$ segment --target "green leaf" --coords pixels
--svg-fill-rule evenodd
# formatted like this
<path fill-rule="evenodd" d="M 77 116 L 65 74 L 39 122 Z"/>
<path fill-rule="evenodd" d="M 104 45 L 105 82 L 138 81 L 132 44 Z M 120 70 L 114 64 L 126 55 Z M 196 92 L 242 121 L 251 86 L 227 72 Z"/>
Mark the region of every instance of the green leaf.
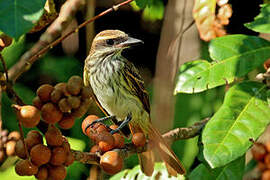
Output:
<path fill-rule="evenodd" d="M 150 0 L 135 0 L 137 6 L 141 8 L 142 9 L 146 7 L 148 5 L 150 5 Z"/>
<path fill-rule="evenodd" d="M 165 166 L 164 163 L 155 163 L 155 168 L 153 173 L 151 177 L 149 177 L 143 174 L 144 173 L 140 170 L 140 166 L 138 165 L 133 168 L 134 169 L 128 169 L 124 170 L 117 174 L 111 177 L 110 180 L 118 180 L 123 179 L 121 180 L 127 179 L 127 180 L 131 179 L 142 180 L 153 180 L 151 179 L 160 180 L 165 180 L 163 179 L 170 180 L 183 180 L 186 178 L 182 175 L 177 175 L 179 176 L 175 177 L 169 175 Z"/>
<path fill-rule="evenodd" d="M 8 35 L 17 39 L 22 35 L 30 30 L 39 19 L 41 17 L 46 0 L 23 0 L 25 1 L 17 0 L 0 0 L 0 30 L 7 34 Z"/>
<path fill-rule="evenodd" d="M 197 166 L 191 173 L 189 176 L 189 179 L 192 180 L 207 180 L 211 179 L 220 180 L 237 180 L 242 179 L 244 171 L 245 164 L 245 160 L 244 156 L 240 158 L 239 158 L 228 164 L 222 167 L 214 169 L 212 169 L 202 163 Z"/>
<path fill-rule="evenodd" d="M 262 5 L 261 6 L 261 11 L 259 15 L 255 17 L 253 22 L 248 23 L 244 24 L 246 27 L 254 31 L 264 33 L 270 33 L 270 4 L 264 4 Z"/>
<path fill-rule="evenodd" d="M 143 18 L 147 20 L 153 21 L 157 20 L 161 20 L 163 18 L 164 12 L 164 5 L 162 1 L 160 0 L 155 0 L 151 5 L 146 7 L 143 12 Z"/>
<path fill-rule="evenodd" d="M 250 138 L 257 139 L 264 130 L 266 126 L 270 121 L 270 111 L 266 99 L 266 93 L 267 89 L 264 84 L 256 82 L 243 82 L 232 87 L 227 93 L 225 97 L 224 103 L 206 125 L 202 134 L 202 140 L 204 147 L 203 153 L 206 160 L 212 168 L 223 166 L 241 156 L 245 153 L 252 144 L 249 140 Z"/>
<path fill-rule="evenodd" d="M 231 35 L 218 38 L 211 41 L 209 47 L 210 57 L 216 61 L 210 62 L 203 60 L 199 60 L 186 63 L 180 67 L 179 75 L 178 75 L 174 94 L 175 93 L 195 93 L 199 92 L 219 86 L 229 83 L 233 82 L 234 79 L 238 77 L 242 77 L 255 68 L 261 65 L 266 59 L 270 58 L 270 42 L 258 37 L 253 36 L 241 35 Z"/>

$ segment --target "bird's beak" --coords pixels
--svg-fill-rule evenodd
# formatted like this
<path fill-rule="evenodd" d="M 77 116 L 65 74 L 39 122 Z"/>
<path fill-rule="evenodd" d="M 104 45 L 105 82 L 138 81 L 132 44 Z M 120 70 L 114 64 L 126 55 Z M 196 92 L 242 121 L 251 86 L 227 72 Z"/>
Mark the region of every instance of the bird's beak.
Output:
<path fill-rule="evenodd" d="M 143 41 L 135 38 L 129 37 L 127 37 L 129 38 L 125 41 L 119 44 L 120 47 L 128 47 L 137 45 L 145 43 Z"/>

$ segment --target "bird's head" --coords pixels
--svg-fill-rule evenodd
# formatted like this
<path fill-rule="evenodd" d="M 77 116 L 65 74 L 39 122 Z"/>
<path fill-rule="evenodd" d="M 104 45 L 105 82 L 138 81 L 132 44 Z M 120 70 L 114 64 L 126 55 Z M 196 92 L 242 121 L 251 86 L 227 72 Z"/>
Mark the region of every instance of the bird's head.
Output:
<path fill-rule="evenodd" d="M 122 50 L 131 46 L 143 43 L 141 40 L 130 37 L 125 33 L 123 31 L 117 30 L 105 30 L 97 34 L 93 41 L 92 46 L 90 51 L 90 55 L 97 55 L 116 54 L 120 53 Z"/>

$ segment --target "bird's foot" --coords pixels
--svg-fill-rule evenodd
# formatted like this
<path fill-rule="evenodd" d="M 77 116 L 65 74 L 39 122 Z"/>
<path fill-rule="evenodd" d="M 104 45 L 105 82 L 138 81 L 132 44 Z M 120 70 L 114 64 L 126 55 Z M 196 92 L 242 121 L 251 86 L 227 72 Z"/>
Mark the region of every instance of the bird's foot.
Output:
<path fill-rule="evenodd" d="M 103 124 L 110 132 L 112 130 L 108 125 L 104 123 L 104 121 L 115 118 L 115 116 L 108 116 L 106 117 L 100 118 L 95 120 L 90 124 L 87 125 L 85 129 L 85 132 L 88 128 L 93 127 L 96 123 L 100 123 Z"/>
<path fill-rule="evenodd" d="M 119 126 L 118 128 L 111 130 L 110 131 L 110 132 L 112 135 L 118 132 L 119 131 L 131 121 L 132 117 L 131 113 L 129 113 L 125 119 Z"/>

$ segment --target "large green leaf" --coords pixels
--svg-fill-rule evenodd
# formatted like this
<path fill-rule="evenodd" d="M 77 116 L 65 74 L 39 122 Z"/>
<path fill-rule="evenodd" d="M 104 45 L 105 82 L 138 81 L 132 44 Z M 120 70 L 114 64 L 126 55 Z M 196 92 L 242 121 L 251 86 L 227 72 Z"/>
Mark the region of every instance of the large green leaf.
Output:
<path fill-rule="evenodd" d="M 240 158 L 239 158 L 228 164 L 222 167 L 214 169 L 212 169 L 209 167 L 208 167 L 202 163 L 197 166 L 191 173 L 189 176 L 189 179 L 192 180 L 208 180 L 212 179 L 219 180 L 238 180 L 242 179 L 244 171 L 245 164 L 245 160 L 244 156 Z"/>
<path fill-rule="evenodd" d="M 205 127 L 202 134 L 202 140 L 204 147 L 203 153 L 206 160 L 212 168 L 223 166 L 239 157 L 243 155 L 252 144 L 249 140 L 250 138 L 257 139 L 264 130 L 266 126 L 270 121 L 270 111 L 266 99 L 267 99 L 266 94 L 267 89 L 264 84 L 256 82 L 243 82 L 232 87 L 227 93 L 225 97 L 224 103 L 214 116 L 210 120 Z"/>
<path fill-rule="evenodd" d="M 22 0 L 24 1 L 18 0 L 0 0 L 0 30 L 7 34 L 8 35 L 17 39 L 18 38 L 23 34 L 29 31 L 39 19 L 41 17 L 46 0 Z"/>
<path fill-rule="evenodd" d="M 255 17 L 253 22 L 247 23 L 244 25 L 248 28 L 254 31 L 264 33 L 270 33 L 270 4 L 263 4 L 261 7 L 261 11 L 259 15 Z"/>
<path fill-rule="evenodd" d="M 180 67 L 179 75 L 178 75 L 176 84 L 175 93 L 194 93 L 199 92 L 216 87 L 222 85 L 226 84 L 226 82 L 231 83 L 235 78 L 244 76 L 249 72 L 255 68 L 261 65 L 266 59 L 270 58 L 270 42 L 258 37 L 253 36 L 241 35 L 231 35 L 218 38 L 212 40 L 209 46 L 210 57 L 216 61 L 210 62 L 203 60 L 199 60 L 186 63 Z"/>

